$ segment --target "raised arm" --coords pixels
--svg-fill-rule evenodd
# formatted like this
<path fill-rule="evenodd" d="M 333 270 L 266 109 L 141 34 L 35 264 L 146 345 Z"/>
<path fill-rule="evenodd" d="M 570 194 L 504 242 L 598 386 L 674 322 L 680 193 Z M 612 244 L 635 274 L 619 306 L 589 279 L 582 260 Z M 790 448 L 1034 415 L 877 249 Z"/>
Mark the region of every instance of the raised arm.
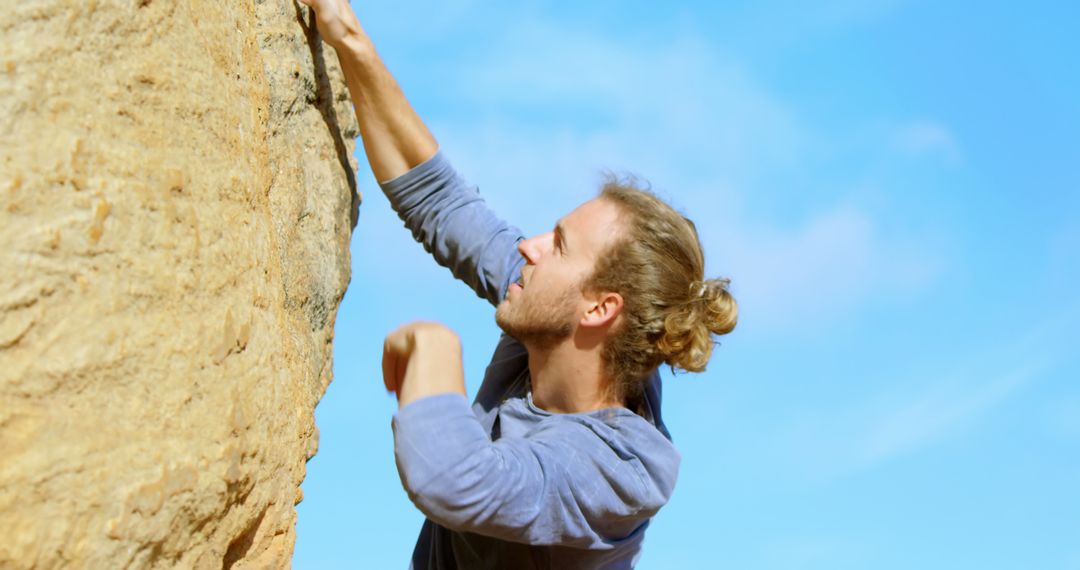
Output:
<path fill-rule="evenodd" d="M 355 108 L 365 151 L 374 176 L 381 182 L 397 177 L 434 155 L 438 148 L 437 142 L 405 97 L 401 89 L 378 55 L 371 40 L 361 26 L 347 0 L 299 0 L 315 10 L 318 29 L 324 41 L 334 47 L 338 55 Z"/>
<path fill-rule="evenodd" d="M 469 285 L 477 295 L 496 305 L 501 301 L 509 284 L 517 278 L 524 260 L 517 250 L 517 244 L 522 238 L 520 230 L 508 224 L 491 211 L 474 186 L 470 186 L 439 151 L 435 156 L 403 175 L 380 185 L 392 206 L 412 233 L 439 264 L 450 269 L 454 276 Z"/>
<path fill-rule="evenodd" d="M 315 10 L 320 34 L 337 51 L 355 107 L 365 150 L 372 170 L 395 210 L 406 225 L 437 261 L 489 302 L 498 304 L 523 262 L 515 249 L 522 233 L 491 212 L 474 187 L 469 186 L 438 151 L 438 145 L 376 53 L 373 45 L 346 0 L 299 0 Z"/>

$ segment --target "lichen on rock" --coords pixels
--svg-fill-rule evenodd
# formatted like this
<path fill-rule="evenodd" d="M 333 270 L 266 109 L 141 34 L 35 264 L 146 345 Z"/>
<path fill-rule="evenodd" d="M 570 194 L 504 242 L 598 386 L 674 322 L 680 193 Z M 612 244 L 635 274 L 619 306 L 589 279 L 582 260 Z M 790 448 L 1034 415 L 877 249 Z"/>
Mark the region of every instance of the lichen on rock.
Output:
<path fill-rule="evenodd" d="M 331 378 L 331 347 L 335 315 L 349 279 L 349 242 L 358 204 L 352 155 L 357 128 L 335 53 L 320 42 L 306 8 L 291 0 L 97 0 L 26 0 L 0 13 L 0 280 L 0 568 L 260 568 L 290 565 L 300 481 L 317 440 L 312 411 Z"/>

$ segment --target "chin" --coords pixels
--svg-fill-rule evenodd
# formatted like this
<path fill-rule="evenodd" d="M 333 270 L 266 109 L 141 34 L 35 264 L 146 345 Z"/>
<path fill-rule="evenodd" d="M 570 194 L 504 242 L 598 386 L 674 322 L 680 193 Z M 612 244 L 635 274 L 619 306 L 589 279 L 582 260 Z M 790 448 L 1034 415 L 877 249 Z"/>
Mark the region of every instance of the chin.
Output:
<path fill-rule="evenodd" d="M 510 313 L 512 310 L 509 305 L 508 300 L 504 298 L 496 307 L 495 316 L 496 324 L 505 332 L 509 333 L 509 328 L 513 328 L 510 322 Z"/>

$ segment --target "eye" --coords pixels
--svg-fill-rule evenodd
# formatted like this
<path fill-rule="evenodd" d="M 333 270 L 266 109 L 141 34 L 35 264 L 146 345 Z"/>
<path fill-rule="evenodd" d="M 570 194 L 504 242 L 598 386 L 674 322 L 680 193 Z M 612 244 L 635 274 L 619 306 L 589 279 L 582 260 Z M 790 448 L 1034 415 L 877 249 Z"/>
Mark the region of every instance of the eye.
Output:
<path fill-rule="evenodd" d="M 560 254 L 564 253 L 561 240 L 560 241 L 560 236 L 558 232 L 554 232 L 553 243 L 555 250 L 559 252 Z"/>

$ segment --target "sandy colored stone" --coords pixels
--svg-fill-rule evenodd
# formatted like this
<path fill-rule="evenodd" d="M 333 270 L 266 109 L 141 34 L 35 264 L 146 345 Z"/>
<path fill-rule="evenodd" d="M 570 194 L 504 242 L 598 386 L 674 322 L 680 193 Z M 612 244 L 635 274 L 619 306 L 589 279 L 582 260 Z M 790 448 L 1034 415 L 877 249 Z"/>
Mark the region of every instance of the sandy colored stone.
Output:
<path fill-rule="evenodd" d="M 358 201 L 351 158 L 357 129 L 335 55 L 308 25 L 308 10 L 291 0 L 19 0 L 0 10 L 0 322 L 0 568 L 277 568 L 289 566 L 294 541 L 295 509 L 306 461 L 318 446 L 312 411 L 331 378 L 331 345 L 335 315 L 349 278 L 349 241 Z"/>

